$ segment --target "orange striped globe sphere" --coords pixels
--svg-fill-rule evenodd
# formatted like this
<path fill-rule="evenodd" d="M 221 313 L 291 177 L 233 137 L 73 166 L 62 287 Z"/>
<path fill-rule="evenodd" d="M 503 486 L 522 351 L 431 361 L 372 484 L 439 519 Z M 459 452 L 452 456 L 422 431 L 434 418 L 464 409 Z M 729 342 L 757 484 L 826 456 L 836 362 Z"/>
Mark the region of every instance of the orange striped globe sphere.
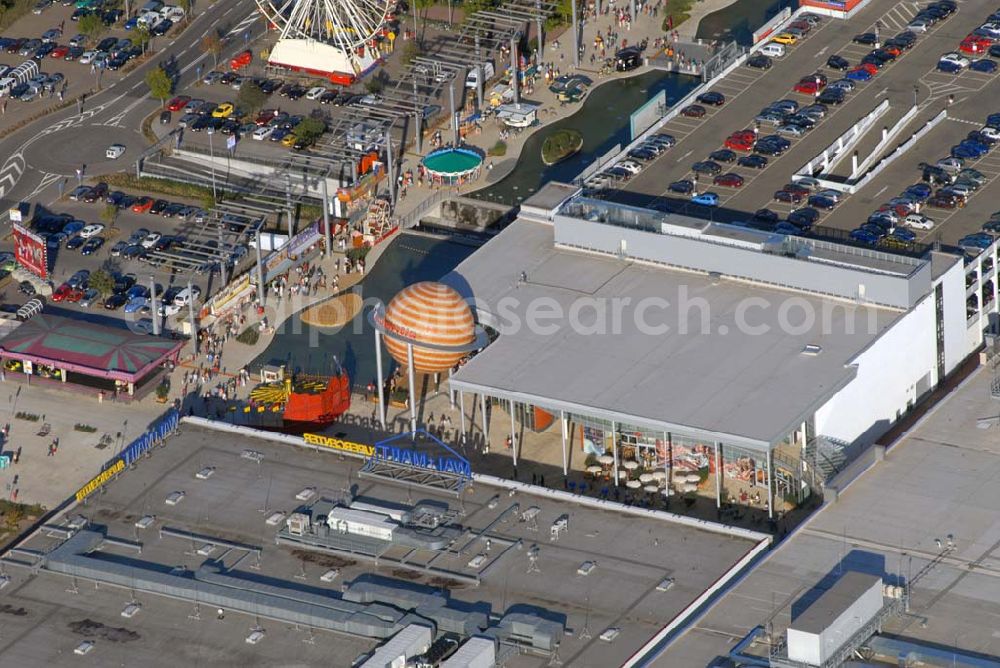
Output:
<path fill-rule="evenodd" d="M 386 309 L 384 319 L 385 343 L 392 358 L 403 366 L 407 366 L 407 344 L 395 337 L 404 337 L 413 341 L 448 346 L 465 346 L 475 340 L 475 324 L 472 311 L 457 291 L 446 285 L 435 282 L 419 282 L 404 288 L 391 300 Z M 439 350 L 413 345 L 414 371 L 433 373 L 450 369 L 465 355 L 465 351 Z"/>

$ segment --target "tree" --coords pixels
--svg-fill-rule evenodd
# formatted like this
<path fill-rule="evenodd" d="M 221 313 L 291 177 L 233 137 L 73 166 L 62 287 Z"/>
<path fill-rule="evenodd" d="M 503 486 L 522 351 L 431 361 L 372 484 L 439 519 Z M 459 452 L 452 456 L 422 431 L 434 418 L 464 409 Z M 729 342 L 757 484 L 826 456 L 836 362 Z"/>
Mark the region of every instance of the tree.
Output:
<path fill-rule="evenodd" d="M 78 28 L 81 34 L 85 35 L 90 41 L 95 41 L 105 32 L 107 28 L 101 16 L 97 14 L 89 14 L 81 17 L 78 22 Z"/>
<path fill-rule="evenodd" d="M 160 99 L 162 104 L 171 94 L 173 83 L 171 79 L 162 66 L 159 66 L 148 71 L 145 76 L 145 82 L 149 89 L 151 96 Z"/>
<path fill-rule="evenodd" d="M 217 33 L 213 31 L 204 37 L 201 44 L 201 47 L 204 52 L 213 56 L 213 68 L 218 67 L 218 58 L 223 49 L 223 44 L 221 39 Z"/>
<path fill-rule="evenodd" d="M 100 215 L 102 221 L 104 221 L 110 228 L 114 228 L 118 215 L 119 211 L 118 207 L 113 204 L 107 204 L 102 211 Z"/>
<path fill-rule="evenodd" d="M 88 280 L 89 287 L 98 291 L 102 298 L 110 295 L 114 292 L 115 282 L 111 275 L 103 269 L 98 269 L 91 274 Z"/>
<path fill-rule="evenodd" d="M 321 135 L 326 131 L 326 125 L 324 121 L 318 118 L 309 117 L 304 119 L 296 125 L 293 131 L 296 137 L 307 142 L 312 143 Z"/>
<path fill-rule="evenodd" d="M 242 109 L 248 114 L 252 115 L 262 108 L 266 102 L 268 97 L 255 82 L 246 82 L 241 85 L 237 98 L 237 106 Z"/>
<path fill-rule="evenodd" d="M 146 48 L 151 41 L 151 37 L 148 28 L 145 24 L 140 24 L 135 29 L 131 38 L 134 44 L 141 47 L 143 54 L 145 54 Z"/>
<path fill-rule="evenodd" d="M 178 0 L 177 5 L 184 11 L 185 17 L 190 13 L 192 6 L 192 0 Z"/>

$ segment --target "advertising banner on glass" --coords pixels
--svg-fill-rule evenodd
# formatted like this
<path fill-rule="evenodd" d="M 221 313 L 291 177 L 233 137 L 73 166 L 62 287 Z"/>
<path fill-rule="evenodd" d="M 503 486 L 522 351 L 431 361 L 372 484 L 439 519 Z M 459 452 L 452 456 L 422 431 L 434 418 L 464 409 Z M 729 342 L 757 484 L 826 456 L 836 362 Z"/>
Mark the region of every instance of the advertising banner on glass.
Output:
<path fill-rule="evenodd" d="M 15 257 L 18 264 L 32 273 L 43 279 L 48 279 L 47 252 L 46 244 L 43 239 L 18 223 L 12 224 L 15 241 Z"/>

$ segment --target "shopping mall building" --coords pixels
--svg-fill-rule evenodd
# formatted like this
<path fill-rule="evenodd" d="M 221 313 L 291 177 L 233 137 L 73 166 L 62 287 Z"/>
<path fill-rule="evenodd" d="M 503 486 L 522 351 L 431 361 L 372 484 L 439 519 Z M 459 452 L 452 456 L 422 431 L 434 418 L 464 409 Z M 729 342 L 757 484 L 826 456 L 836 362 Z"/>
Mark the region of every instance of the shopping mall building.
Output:
<path fill-rule="evenodd" d="M 770 512 L 793 507 L 886 431 L 982 345 L 985 331 L 996 314 L 996 246 L 971 259 L 931 248 L 915 258 L 808 238 L 787 236 L 587 198 L 573 187 L 552 183 L 523 204 L 519 218 L 442 280 L 473 301 L 477 318 L 491 333 L 492 342 L 451 376 L 450 389 L 464 405 L 492 405 L 492 422 L 510 420 L 512 433 L 525 433 L 524 442 L 549 431 L 550 461 L 590 472 L 598 485 L 627 485 L 637 492 L 669 486 L 675 492 L 714 495 L 717 503 L 754 501 Z"/>

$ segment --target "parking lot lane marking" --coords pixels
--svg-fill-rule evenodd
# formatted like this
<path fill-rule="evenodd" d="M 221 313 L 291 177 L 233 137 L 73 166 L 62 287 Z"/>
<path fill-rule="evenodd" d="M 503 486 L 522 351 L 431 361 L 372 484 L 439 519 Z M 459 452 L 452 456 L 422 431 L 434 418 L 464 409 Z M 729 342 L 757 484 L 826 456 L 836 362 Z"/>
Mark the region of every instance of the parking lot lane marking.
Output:
<path fill-rule="evenodd" d="M 825 46 L 816 53 L 814 57 L 818 58 L 819 57 L 823 56 L 828 50 L 830 46 Z"/>
<path fill-rule="evenodd" d="M 874 197 L 876 198 L 878 197 L 884 192 L 888 189 L 888 185 L 882 187 L 879 191 L 875 193 Z"/>
<path fill-rule="evenodd" d="M 686 158 L 690 155 L 692 154 L 693 150 L 694 149 L 690 150 L 689 150 L 684 154 L 678 158 L 678 162 Z"/>

